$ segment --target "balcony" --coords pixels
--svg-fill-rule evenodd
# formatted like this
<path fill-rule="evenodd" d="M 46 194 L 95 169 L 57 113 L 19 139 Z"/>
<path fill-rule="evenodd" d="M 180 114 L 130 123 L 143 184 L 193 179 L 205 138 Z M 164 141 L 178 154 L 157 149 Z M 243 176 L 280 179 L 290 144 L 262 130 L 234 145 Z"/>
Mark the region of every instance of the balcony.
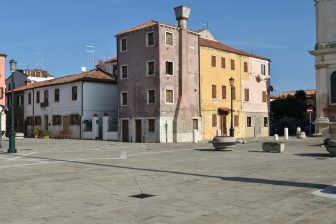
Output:
<path fill-rule="evenodd" d="M 47 108 L 49 106 L 49 102 L 48 101 L 44 101 L 46 102 L 43 102 L 40 104 L 41 108 Z"/>

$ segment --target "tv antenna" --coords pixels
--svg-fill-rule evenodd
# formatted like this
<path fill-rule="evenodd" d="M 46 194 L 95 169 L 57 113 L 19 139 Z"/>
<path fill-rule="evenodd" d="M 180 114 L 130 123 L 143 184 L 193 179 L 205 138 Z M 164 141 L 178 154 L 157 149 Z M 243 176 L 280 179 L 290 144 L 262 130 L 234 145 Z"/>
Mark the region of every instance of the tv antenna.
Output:
<path fill-rule="evenodd" d="M 91 45 L 86 45 L 87 51 L 86 49 L 87 54 L 88 52 L 90 56 L 91 53 L 92 61 L 93 69 L 95 66 L 95 46 Z M 89 58 L 88 59 L 89 61 Z"/>
<path fill-rule="evenodd" d="M 44 53 L 42 52 L 35 52 L 35 54 L 40 56 L 35 66 L 35 68 L 38 68 L 39 64 L 41 67 L 41 69 L 44 69 Z"/>
<path fill-rule="evenodd" d="M 200 25 L 205 27 L 207 31 L 205 35 L 207 36 L 205 36 L 207 40 L 208 38 L 208 34 L 209 30 L 208 29 L 209 25 L 207 20 L 206 23 L 200 23 Z"/>

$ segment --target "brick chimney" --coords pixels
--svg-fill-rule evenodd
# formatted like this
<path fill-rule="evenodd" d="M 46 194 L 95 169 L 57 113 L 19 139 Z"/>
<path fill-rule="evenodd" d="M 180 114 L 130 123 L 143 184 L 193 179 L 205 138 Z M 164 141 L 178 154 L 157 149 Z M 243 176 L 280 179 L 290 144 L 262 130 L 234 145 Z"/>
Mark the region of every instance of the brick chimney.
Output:
<path fill-rule="evenodd" d="M 174 7 L 176 18 L 176 19 L 178 22 L 178 26 L 183 29 L 187 29 L 187 20 L 189 19 L 190 11 L 191 9 L 189 7 L 181 5 L 183 6 Z"/>

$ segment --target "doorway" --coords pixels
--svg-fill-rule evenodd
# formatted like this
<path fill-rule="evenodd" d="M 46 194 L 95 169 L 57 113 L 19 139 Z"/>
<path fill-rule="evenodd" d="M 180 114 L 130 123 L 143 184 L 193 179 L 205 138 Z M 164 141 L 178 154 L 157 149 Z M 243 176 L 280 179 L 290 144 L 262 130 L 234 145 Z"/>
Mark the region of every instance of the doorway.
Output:
<path fill-rule="evenodd" d="M 220 115 L 220 125 L 221 135 L 223 136 L 227 136 L 227 131 L 226 120 L 227 118 L 226 117 L 228 116 L 224 115 Z"/>
<path fill-rule="evenodd" d="M 69 124 L 70 124 L 69 120 L 69 116 L 63 116 L 63 132 L 67 134 L 69 134 Z"/>
<path fill-rule="evenodd" d="M 45 115 L 44 118 L 44 129 L 47 130 L 48 130 L 49 123 L 48 119 L 48 115 Z"/>
<path fill-rule="evenodd" d="M 137 143 L 141 143 L 142 141 L 142 120 L 135 120 L 136 128 L 136 141 Z"/>
<path fill-rule="evenodd" d="M 122 120 L 122 142 L 129 142 L 129 124 L 128 120 Z"/>

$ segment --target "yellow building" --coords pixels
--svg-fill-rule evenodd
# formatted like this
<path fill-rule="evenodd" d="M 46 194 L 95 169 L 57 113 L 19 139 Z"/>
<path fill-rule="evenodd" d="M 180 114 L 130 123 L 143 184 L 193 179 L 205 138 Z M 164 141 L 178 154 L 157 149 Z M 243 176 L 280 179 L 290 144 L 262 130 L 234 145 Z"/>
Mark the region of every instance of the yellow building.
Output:
<path fill-rule="evenodd" d="M 244 80 L 249 80 L 249 55 L 245 52 L 243 52 L 220 43 L 216 41 L 200 38 L 200 87 L 202 123 L 202 129 L 201 136 L 202 140 L 210 140 L 215 136 L 219 134 L 226 136 L 230 136 L 231 111 L 231 89 L 229 80 L 232 76 L 234 78 L 233 99 L 233 120 L 236 138 L 243 138 L 245 134 L 245 116 L 242 110 L 242 95 L 241 82 Z M 250 93 L 243 93 L 248 95 Z"/>

